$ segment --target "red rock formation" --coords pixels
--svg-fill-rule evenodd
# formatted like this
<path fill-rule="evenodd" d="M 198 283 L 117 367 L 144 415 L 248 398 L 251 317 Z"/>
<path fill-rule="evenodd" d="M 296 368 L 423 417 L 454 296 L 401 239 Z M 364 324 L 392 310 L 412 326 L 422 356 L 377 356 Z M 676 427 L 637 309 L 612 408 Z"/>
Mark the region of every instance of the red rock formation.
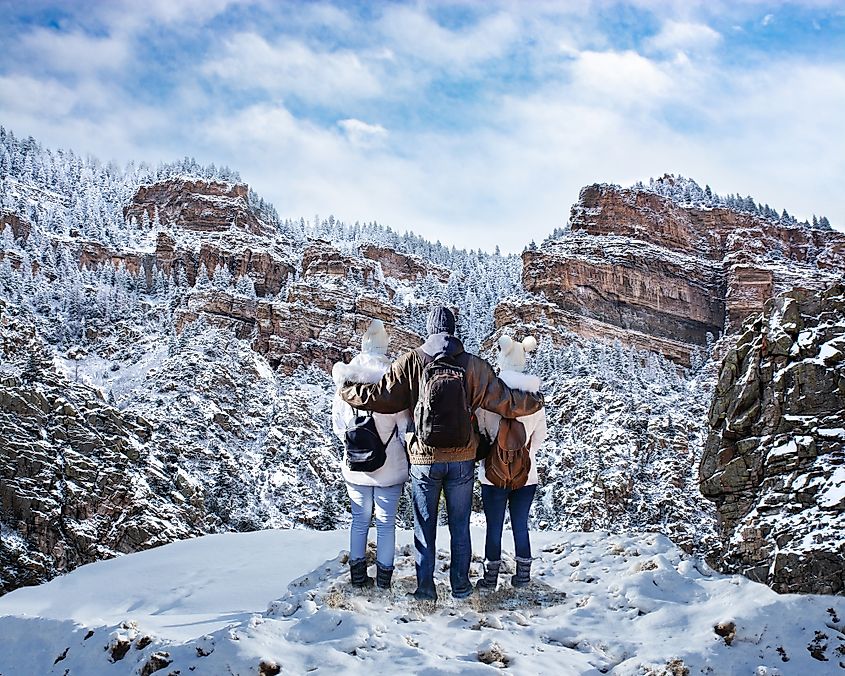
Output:
<path fill-rule="evenodd" d="M 596 339 L 605 342 L 619 341 L 636 349 L 659 352 L 676 362 L 686 366 L 690 365 L 694 345 L 637 331 L 623 329 L 608 323 L 561 309 L 558 304 L 537 299 L 524 300 L 507 300 L 499 303 L 494 312 L 494 318 L 496 330 L 484 343 L 484 349 L 491 349 L 500 335 L 506 330 L 512 334 L 515 327 L 519 327 L 519 336 L 532 335 L 538 338 L 547 337 L 557 346 L 564 346 L 571 342 L 572 334 L 588 339 Z"/>
<path fill-rule="evenodd" d="M 9 213 L 0 213 L 0 233 L 4 230 L 6 226 L 10 226 L 14 235 L 15 239 L 26 241 L 30 235 L 31 229 L 31 224 L 26 220 L 15 214 Z"/>
<path fill-rule="evenodd" d="M 330 371 L 333 362 L 349 358 L 360 350 L 360 338 L 373 318 L 383 320 L 391 337 L 391 353 L 396 354 L 420 345 L 421 337 L 399 325 L 402 311 L 376 295 L 365 292 L 356 292 L 342 283 L 306 282 L 293 283 L 284 302 L 247 298 L 218 290 L 198 291 L 189 296 L 188 305 L 177 313 L 177 330 L 182 331 L 186 325 L 202 317 L 210 325 L 233 330 L 239 338 L 252 338 L 252 348 L 265 355 L 271 364 L 288 373 L 305 364 L 312 364 Z"/>
<path fill-rule="evenodd" d="M 244 184 L 231 184 L 215 181 L 192 180 L 172 178 L 141 187 L 123 212 L 126 219 L 135 219 L 140 224 L 145 213 L 151 222 L 157 213 L 162 226 L 172 225 L 179 228 L 201 232 L 219 232 L 228 230 L 233 227 L 249 231 L 255 234 L 263 234 L 271 231 L 268 226 L 260 222 L 248 205 L 248 186 Z"/>
<path fill-rule="evenodd" d="M 345 255 L 337 249 L 333 248 L 329 242 L 322 240 L 313 240 L 312 244 L 303 252 L 302 263 L 302 278 L 309 279 L 318 276 L 326 276 L 336 278 L 352 278 L 364 283 L 370 283 L 378 279 L 376 264 L 369 261 Z"/>
<path fill-rule="evenodd" d="M 685 207 L 652 192 L 602 185 L 585 187 L 570 213 L 571 232 L 560 239 L 523 254 L 523 288 L 542 297 L 556 305 L 555 313 L 565 330 L 583 331 L 590 335 L 640 346 L 651 339 L 654 348 L 684 363 L 693 347 L 706 344 L 708 335 L 735 330 L 748 315 L 760 311 L 773 294 L 798 286 L 819 289 L 845 273 L 845 233 L 814 230 L 795 224 L 781 224 L 726 208 Z M 497 313 L 497 328 L 501 329 L 525 313 L 510 306 Z"/>
<path fill-rule="evenodd" d="M 431 274 L 442 283 L 447 282 L 451 273 L 448 269 L 435 265 L 416 256 L 398 252 L 392 249 L 371 244 L 360 247 L 360 253 L 366 258 L 378 262 L 381 266 L 384 276 L 402 281 L 416 282 Z"/>
<path fill-rule="evenodd" d="M 281 291 L 289 275 L 295 272 L 291 243 L 279 238 L 271 227 L 263 223 L 250 208 L 247 201 L 248 186 L 241 184 L 234 185 L 199 180 L 170 179 L 140 188 L 124 211 L 126 217 L 140 221 L 145 212 L 152 221 L 157 212 L 164 230 L 158 233 L 154 251 L 112 250 L 100 242 L 82 241 L 79 251 L 80 265 L 91 268 L 110 262 L 116 267 L 123 265 L 135 275 L 143 272 L 149 284 L 156 269 L 170 276 L 181 268 L 190 284 L 195 284 L 197 272 L 204 265 L 210 277 L 219 266 L 225 265 L 235 278 L 246 275 L 252 279 L 258 296 L 276 295 Z"/>

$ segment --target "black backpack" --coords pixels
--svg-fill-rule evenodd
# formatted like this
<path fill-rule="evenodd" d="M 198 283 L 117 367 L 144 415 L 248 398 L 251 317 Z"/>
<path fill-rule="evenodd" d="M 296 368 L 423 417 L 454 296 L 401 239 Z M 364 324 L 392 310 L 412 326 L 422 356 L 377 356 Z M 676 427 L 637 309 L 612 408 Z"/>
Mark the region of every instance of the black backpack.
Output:
<path fill-rule="evenodd" d="M 363 415 L 357 414 L 345 433 L 346 464 L 351 471 L 372 472 L 381 468 L 386 463 L 386 449 L 398 429 L 395 426 L 387 442 L 381 442 L 372 413 L 367 413 Z"/>
<path fill-rule="evenodd" d="M 418 400 L 414 414 L 417 438 L 425 445 L 437 448 L 454 448 L 465 447 L 470 443 L 472 426 L 472 412 L 469 406 L 466 388 L 466 370 L 464 366 L 444 355 L 434 358 L 418 348 L 417 352 L 423 363 L 423 367 Z"/>

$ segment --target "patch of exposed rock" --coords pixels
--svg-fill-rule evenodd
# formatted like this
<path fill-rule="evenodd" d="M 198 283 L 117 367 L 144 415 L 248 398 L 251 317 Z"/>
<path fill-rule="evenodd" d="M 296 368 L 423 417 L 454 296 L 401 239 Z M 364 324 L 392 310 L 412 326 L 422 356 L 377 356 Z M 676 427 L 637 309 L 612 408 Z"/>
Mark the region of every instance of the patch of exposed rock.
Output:
<path fill-rule="evenodd" d="M 315 241 L 303 253 L 299 280 L 289 286 L 285 300 L 252 299 L 217 289 L 191 292 L 186 305 L 177 311 L 176 326 L 179 331 L 202 316 L 210 326 L 233 330 L 238 338 L 251 338 L 253 349 L 265 355 L 272 366 L 288 374 L 304 364 L 312 364 L 329 371 L 333 362 L 350 357 L 360 349 L 360 337 L 372 319 L 380 319 L 386 324 L 391 336 L 390 348 L 393 355 L 420 344 L 421 337 L 401 324 L 404 311 L 390 302 L 394 290 L 384 282 L 374 261 L 347 256 L 325 242 Z"/>
<path fill-rule="evenodd" d="M 229 186 L 212 182 L 169 180 L 140 188 L 134 200 L 127 208 L 127 217 L 136 217 L 139 210 L 158 214 L 163 230 L 154 233 L 155 243 L 145 250 L 135 250 L 131 247 L 115 248 L 98 241 L 83 241 L 72 247 L 81 267 L 93 269 L 107 263 L 118 267 L 122 265 L 133 274 L 143 274 L 148 285 L 157 270 L 169 276 L 182 272 L 190 285 L 197 283 L 197 275 L 204 266 L 210 278 L 220 266 L 226 266 L 234 279 L 246 275 L 254 282 L 256 294 L 262 296 L 278 294 L 295 270 L 292 243 L 279 236 L 250 209 L 245 198 L 247 187 L 243 185 Z"/>
<path fill-rule="evenodd" d="M 127 220 L 134 219 L 139 225 L 146 221 L 153 222 L 157 216 L 161 223 L 175 227 L 200 232 L 222 232 L 234 227 L 256 234 L 267 234 L 271 229 L 261 222 L 250 208 L 248 201 L 248 186 L 244 184 L 235 184 L 197 179 L 171 178 L 140 187 L 131 201 L 124 209 L 124 215 Z"/>
<path fill-rule="evenodd" d="M 821 293 L 795 289 L 768 302 L 764 313 L 747 320 L 736 345 L 724 358 L 709 416 L 711 431 L 700 466 L 701 491 L 717 504 L 724 546 L 718 566 L 766 583 L 781 592 L 845 593 L 845 380 L 845 288 L 840 283 Z"/>
<path fill-rule="evenodd" d="M 544 314 L 555 314 L 564 328 L 609 341 L 617 340 L 639 347 L 653 339 L 653 348 L 686 365 L 692 352 L 723 332 L 736 330 L 746 316 L 759 311 L 770 297 L 798 285 L 821 290 L 845 271 L 845 233 L 815 230 L 797 224 L 779 223 L 727 208 L 706 208 L 682 205 L 649 191 L 594 184 L 583 189 L 571 211 L 570 230 L 560 238 L 523 253 L 523 288 L 553 306 Z M 536 312 L 534 307 L 521 310 L 511 305 L 497 313 L 497 330 Z M 547 329 L 544 333 L 561 343 L 562 332 Z"/>
<path fill-rule="evenodd" d="M 381 267 L 384 276 L 401 281 L 415 282 L 420 280 L 432 274 L 437 280 L 443 283 L 447 282 L 451 273 L 448 269 L 424 260 L 417 256 L 398 252 L 390 248 L 373 244 L 368 244 L 360 247 L 360 253 L 364 258 L 378 262 Z"/>
<path fill-rule="evenodd" d="M 20 308 L 0 300 L 0 356 L 0 531 L 0 594 L 20 586 L 36 584 L 81 565 L 122 553 L 149 548 L 202 532 L 202 491 L 184 490 L 149 455 L 146 445 L 151 435 L 150 425 L 140 416 L 120 412 L 89 387 L 68 380 L 55 371 L 51 353 L 43 344 L 31 320 Z"/>

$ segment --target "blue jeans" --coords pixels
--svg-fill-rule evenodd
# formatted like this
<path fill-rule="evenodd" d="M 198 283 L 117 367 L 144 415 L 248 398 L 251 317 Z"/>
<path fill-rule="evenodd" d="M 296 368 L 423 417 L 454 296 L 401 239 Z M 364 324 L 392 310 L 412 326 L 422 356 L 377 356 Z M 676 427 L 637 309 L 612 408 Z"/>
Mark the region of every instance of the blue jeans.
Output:
<path fill-rule="evenodd" d="M 393 567 L 395 552 L 395 520 L 399 500 L 404 484 L 400 483 L 390 487 L 364 486 L 347 482 L 347 489 L 351 502 L 352 522 L 350 528 L 350 560 L 365 558 L 367 540 L 374 507 L 377 539 L 377 562 L 387 568 Z"/>
<path fill-rule="evenodd" d="M 481 484 L 483 507 L 486 523 L 485 558 L 489 561 L 501 561 L 501 544 L 506 506 L 509 506 L 516 556 L 525 559 L 531 559 L 531 551 L 528 527 L 529 511 L 537 488 L 536 484 L 528 485 L 516 490 L 509 490 L 490 485 Z"/>
<path fill-rule="evenodd" d="M 429 465 L 412 465 L 410 471 L 415 521 L 415 556 L 417 579 L 417 598 L 437 599 L 434 581 L 434 572 L 436 560 L 436 539 L 438 510 L 441 490 L 445 496 L 451 543 L 450 581 L 453 597 L 460 598 L 468 596 L 473 591 L 469 579 L 469 569 L 471 558 L 471 548 L 469 524 L 474 476 L 474 460 L 446 463 L 440 462 Z"/>

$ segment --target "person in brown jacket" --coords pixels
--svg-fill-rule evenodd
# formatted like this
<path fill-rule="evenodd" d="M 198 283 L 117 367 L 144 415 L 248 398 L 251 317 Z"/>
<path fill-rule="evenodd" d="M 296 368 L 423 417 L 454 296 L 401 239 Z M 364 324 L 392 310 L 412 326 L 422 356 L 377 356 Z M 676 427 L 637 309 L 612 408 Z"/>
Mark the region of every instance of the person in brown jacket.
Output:
<path fill-rule="evenodd" d="M 421 347 L 401 355 L 379 382 L 371 384 L 346 383 L 340 390 L 341 397 L 353 407 L 380 413 L 394 413 L 411 408 L 414 412 L 415 431 L 407 434 L 414 511 L 417 587 L 414 597 L 420 600 L 437 600 L 434 580 L 436 528 L 441 490 L 445 495 L 451 544 L 450 584 L 454 598 L 465 598 L 472 593 L 469 575 L 471 552 L 469 521 L 471 508 L 475 458 L 479 440 L 478 428 L 472 415 L 477 409 L 484 409 L 508 418 L 530 415 L 543 407 L 542 395 L 523 391 L 511 390 L 497 376 L 488 362 L 473 354 L 465 352 L 461 341 L 455 337 L 455 317 L 448 308 L 439 305 L 431 310 L 427 319 L 428 338 Z M 427 385 L 432 363 L 458 367 L 455 373 L 463 374 L 463 403 L 447 411 L 430 411 L 431 389 Z M 432 418 L 439 416 L 453 427 L 468 427 L 462 443 L 450 446 L 428 445 L 419 437 L 432 429 Z M 452 431 L 440 425 L 441 439 L 449 438 Z"/>

